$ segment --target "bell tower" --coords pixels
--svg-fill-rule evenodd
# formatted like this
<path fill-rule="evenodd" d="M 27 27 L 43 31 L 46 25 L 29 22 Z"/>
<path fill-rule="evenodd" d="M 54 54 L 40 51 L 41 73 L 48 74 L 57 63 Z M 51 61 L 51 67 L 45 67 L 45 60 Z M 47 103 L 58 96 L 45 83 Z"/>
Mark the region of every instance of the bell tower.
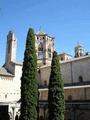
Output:
<path fill-rule="evenodd" d="M 36 43 L 35 44 L 37 57 L 37 61 L 38 65 L 42 65 L 51 64 L 52 57 L 54 49 L 54 38 L 43 32 L 39 32 L 35 34 L 35 39 Z"/>
<path fill-rule="evenodd" d="M 13 32 L 11 30 L 7 36 L 7 40 L 6 51 L 6 56 L 5 63 L 9 63 L 9 62 L 17 60 L 16 59 L 16 50 L 17 44 L 16 39 Z"/>
<path fill-rule="evenodd" d="M 78 44 L 75 48 L 75 57 L 80 57 L 84 55 L 84 50 L 82 46 Z"/>

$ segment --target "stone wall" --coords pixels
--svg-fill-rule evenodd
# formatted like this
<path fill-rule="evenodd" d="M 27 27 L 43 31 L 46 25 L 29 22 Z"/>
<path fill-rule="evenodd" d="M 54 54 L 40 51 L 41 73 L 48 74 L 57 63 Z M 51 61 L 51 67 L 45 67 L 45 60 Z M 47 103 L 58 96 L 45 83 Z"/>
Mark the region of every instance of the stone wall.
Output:
<path fill-rule="evenodd" d="M 80 84 L 82 81 L 82 83 L 85 82 L 90 82 L 90 56 L 83 56 L 85 57 L 75 58 L 73 60 L 65 61 L 61 62 L 61 71 L 62 77 L 64 81 L 65 84 L 70 84 L 75 83 Z M 40 76 L 40 84 L 44 85 L 44 81 L 47 81 L 47 85 L 49 83 L 50 71 L 51 67 L 49 66 L 44 66 L 40 68 L 40 74 L 39 72 Z"/>

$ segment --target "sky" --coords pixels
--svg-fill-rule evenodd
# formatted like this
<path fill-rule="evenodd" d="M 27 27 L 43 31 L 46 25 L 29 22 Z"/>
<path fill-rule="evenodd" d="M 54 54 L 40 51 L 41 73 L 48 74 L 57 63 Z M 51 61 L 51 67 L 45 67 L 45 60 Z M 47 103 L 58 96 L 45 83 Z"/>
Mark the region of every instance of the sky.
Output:
<path fill-rule="evenodd" d="M 77 44 L 77 43 L 81 44 L 84 48 L 85 53 L 89 51 L 90 51 L 90 0 L 0 0 L 0 66 L 2 66 L 5 62 L 6 43 L 7 39 L 7 35 L 9 31 L 13 31 L 17 39 L 17 59 L 18 61 L 22 61 L 23 60 L 25 47 L 27 32 L 30 27 L 32 27 L 36 33 L 37 32 L 40 30 L 55 38 L 55 48 L 58 53 L 60 53 L 65 52 L 74 56 L 74 48 Z"/>

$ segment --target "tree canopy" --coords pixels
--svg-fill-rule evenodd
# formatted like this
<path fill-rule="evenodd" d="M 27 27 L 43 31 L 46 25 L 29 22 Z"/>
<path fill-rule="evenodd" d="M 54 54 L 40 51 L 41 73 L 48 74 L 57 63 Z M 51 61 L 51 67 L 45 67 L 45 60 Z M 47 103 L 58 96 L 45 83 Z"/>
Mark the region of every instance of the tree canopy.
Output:
<path fill-rule="evenodd" d="M 24 59 L 22 72 L 21 83 L 21 111 L 20 120 L 37 120 L 37 107 L 38 91 L 37 76 L 37 60 L 35 48 L 35 39 L 34 30 L 31 28 L 29 28 L 26 40 L 26 47 L 24 55 Z"/>
<path fill-rule="evenodd" d="M 54 51 L 53 54 L 52 62 L 51 67 L 51 71 L 49 83 L 48 99 L 48 106 L 49 116 L 49 120 L 64 120 L 64 111 L 65 107 L 64 96 L 64 85 L 63 80 L 61 76 L 60 67 L 59 56 L 58 58 L 57 52 Z"/>

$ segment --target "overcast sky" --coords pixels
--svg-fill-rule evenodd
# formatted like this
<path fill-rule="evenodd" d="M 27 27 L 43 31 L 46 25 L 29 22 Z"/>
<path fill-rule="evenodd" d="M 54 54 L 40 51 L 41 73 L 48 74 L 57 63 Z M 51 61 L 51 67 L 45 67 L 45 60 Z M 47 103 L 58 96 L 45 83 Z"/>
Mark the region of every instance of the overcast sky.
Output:
<path fill-rule="evenodd" d="M 77 44 L 78 42 L 84 47 L 85 51 L 85 52 L 90 51 L 90 0 L 0 0 L 0 66 L 4 64 L 5 58 L 6 43 L 7 37 L 8 32 L 11 30 L 14 32 L 17 39 L 18 44 L 17 51 L 17 59 L 20 61 L 24 60 L 23 59 L 23 54 L 25 49 L 25 45 L 27 32 L 29 27 L 33 27 L 36 32 L 41 28 L 41 31 L 48 33 L 51 36 L 55 37 L 55 47 L 58 53 L 66 52 L 74 56 L 74 48 Z"/>

